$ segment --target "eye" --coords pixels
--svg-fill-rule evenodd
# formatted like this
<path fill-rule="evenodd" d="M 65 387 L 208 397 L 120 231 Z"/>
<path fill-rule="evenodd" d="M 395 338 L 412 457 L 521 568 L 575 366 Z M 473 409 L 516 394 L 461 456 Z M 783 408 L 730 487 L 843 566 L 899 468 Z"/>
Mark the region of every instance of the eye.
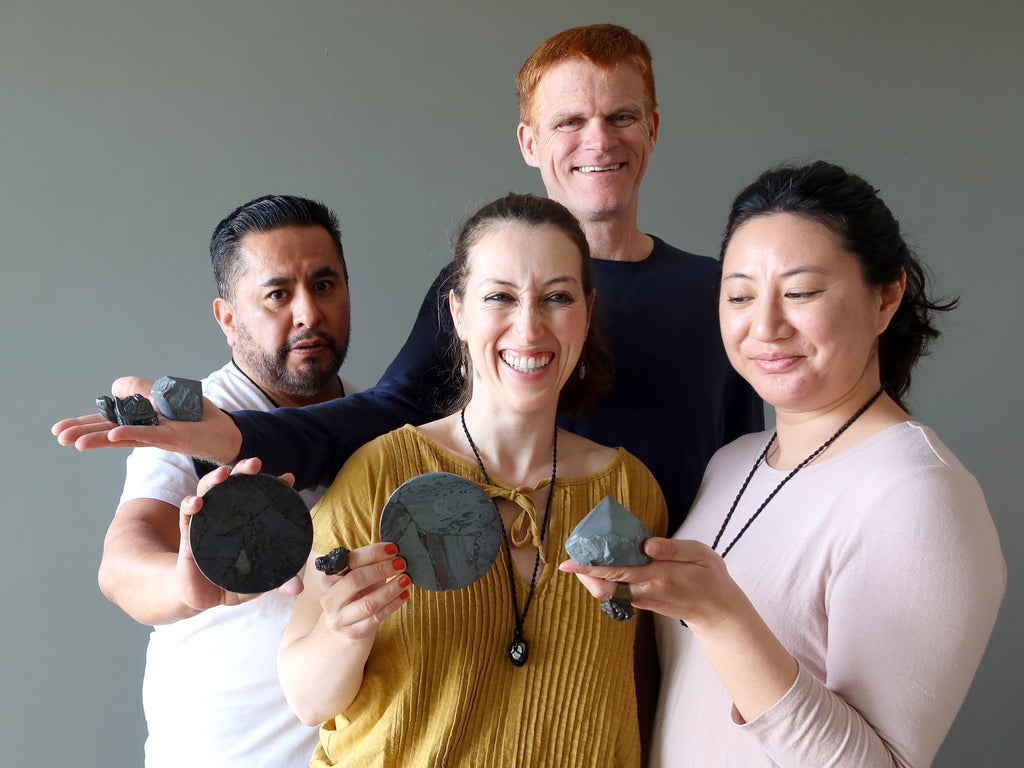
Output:
<path fill-rule="evenodd" d="M 725 297 L 725 301 L 729 304 L 737 306 L 741 306 L 751 301 L 752 297 L 746 294 L 734 293 L 730 293 Z"/>
<path fill-rule="evenodd" d="M 802 300 L 810 298 L 821 293 L 823 291 L 817 290 L 808 290 L 804 291 L 798 290 L 790 290 L 785 293 L 786 298 L 794 300 Z"/>
<path fill-rule="evenodd" d="M 334 281 L 326 279 L 322 279 L 316 281 L 313 286 L 314 291 L 319 292 L 326 292 L 331 290 L 334 286 Z"/>
<path fill-rule="evenodd" d="M 506 293 L 502 292 L 497 292 L 486 295 L 483 302 L 488 303 L 500 304 L 511 303 L 514 301 L 513 297 Z"/>
<path fill-rule="evenodd" d="M 565 131 L 575 131 L 580 129 L 583 123 L 582 119 L 577 117 L 571 117 L 573 118 L 568 118 L 562 121 L 556 126 L 558 130 Z"/>
<path fill-rule="evenodd" d="M 547 300 L 548 301 L 555 304 L 570 304 L 574 302 L 575 298 L 571 293 L 564 291 L 559 291 L 548 295 Z"/>
<path fill-rule="evenodd" d="M 267 296 L 268 299 L 275 301 L 280 301 L 285 299 L 288 293 L 283 289 L 277 289 L 270 292 Z"/>
<path fill-rule="evenodd" d="M 638 115 L 631 113 L 619 113 L 612 116 L 611 119 L 612 124 L 621 127 L 634 124 L 638 119 Z"/>

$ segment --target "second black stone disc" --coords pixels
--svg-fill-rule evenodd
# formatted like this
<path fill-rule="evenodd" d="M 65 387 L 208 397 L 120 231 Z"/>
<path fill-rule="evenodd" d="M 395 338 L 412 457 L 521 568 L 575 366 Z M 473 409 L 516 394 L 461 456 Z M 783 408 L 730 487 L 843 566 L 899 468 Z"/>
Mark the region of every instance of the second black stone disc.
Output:
<path fill-rule="evenodd" d="M 203 509 L 190 520 L 189 536 L 193 556 L 199 569 L 211 582 L 228 591 L 248 594 L 265 592 L 277 588 L 302 570 L 311 550 L 313 530 L 308 508 L 300 495 L 284 482 L 271 475 L 230 475 L 224 482 L 209 489 L 203 497 Z"/>
<path fill-rule="evenodd" d="M 395 543 L 407 564 L 406 572 L 416 586 L 436 591 L 454 590 L 472 584 L 490 569 L 499 551 L 501 542 L 501 527 L 494 505 L 478 485 L 467 479 L 451 473 L 435 472 L 417 476 L 405 482 L 392 493 L 381 514 L 380 540 Z"/>

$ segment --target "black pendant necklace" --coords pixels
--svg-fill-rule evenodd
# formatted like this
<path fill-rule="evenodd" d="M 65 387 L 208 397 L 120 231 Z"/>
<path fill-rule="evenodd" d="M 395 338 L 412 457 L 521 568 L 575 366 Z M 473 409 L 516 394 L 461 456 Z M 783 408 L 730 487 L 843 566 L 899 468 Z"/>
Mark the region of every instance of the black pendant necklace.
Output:
<path fill-rule="evenodd" d="M 720 555 L 724 558 L 768 504 L 788 481 L 792 479 L 798 472 L 823 452 L 861 416 L 866 412 L 883 393 L 883 389 L 879 389 L 861 408 L 828 439 L 787 474 L 768 495 Z M 712 549 L 716 550 L 720 540 L 756 470 L 765 459 L 776 439 L 777 432 L 773 434 L 765 448 L 755 461 L 749 473 L 740 488 L 712 544 Z"/>
<path fill-rule="evenodd" d="M 517 667 L 525 665 L 529 656 L 529 646 L 524 637 L 523 631 L 526 615 L 533 597 L 538 574 L 540 559 L 540 550 L 546 537 L 554 488 L 557 472 L 557 424 L 553 436 L 552 461 L 552 472 L 540 538 L 540 545 L 536 555 L 528 593 L 521 614 L 518 608 L 518 600 L 510 540 L 499 511 L 496 500 L 492 497 L 491 501 L 498 516 L 505 548 L 508 570 L 508 577 L 515 621 L 513 638 L 507 652 L 510 662 Z M 492 485 L 479 452 L 469 432 L 465 418 L 465 407 L 460 414 L 463 430 L 486 483 Z"/>

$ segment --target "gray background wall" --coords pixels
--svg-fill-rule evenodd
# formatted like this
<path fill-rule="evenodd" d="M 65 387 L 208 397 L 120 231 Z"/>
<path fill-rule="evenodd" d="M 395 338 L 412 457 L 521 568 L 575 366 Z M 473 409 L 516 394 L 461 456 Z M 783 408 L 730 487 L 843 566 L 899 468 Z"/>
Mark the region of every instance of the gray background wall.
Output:
<path fill-rule="evenodd" d="M 0 585 L 0 765 L 55 763 L 112 768 L 140 765 L 144 731 L 139 695 L 147 632 L 103 599 L 94 581 L 102 537 L 120 490 L 124 453 L 58 448 L 47 429 L 59 417 L 85 413 L 117 374 L 201 376 L 223 362 L 227 350 L 209 312 L 214 293 L 205 250 L 214 223 L 238 203 L 271 190 L 321 197 L 340 213 L 354 292 L 353 343 L 347 374 L 370 386 L 403 341 L 427 284 L 447 258 L 446 233 L 470 211 L 508 189 L 541 191 L 539 176 L 522 164 L 515 141 L 514 73 L 539 40 L 567 26 L 608 20 L 629 26 L 647 40 L 654 54 L 663 119 L 661 136 L 642 195 L 641 226 L 677 245 L 713 254 L 731 196 L 762 169 L 783 160 L 825 157 L 859 171 L 880 187 L 945 291 L 962 295 L 962 308 L 945 320 L 945 341 L 919 372 L 912 404 L 982 480 L 1011 573 L 1008 594 L 988 654 L 937 765 L 1017 765 L 1024 615 L 1016 573 L 1024 547 L 1015 469 L 1020 428 L 1022 228 L 1024 7 L 1017 0 L 905 2 L 551 2 L 243 1 L 1 0 L 0 19 L 0 302 L 4 450 Z"/>

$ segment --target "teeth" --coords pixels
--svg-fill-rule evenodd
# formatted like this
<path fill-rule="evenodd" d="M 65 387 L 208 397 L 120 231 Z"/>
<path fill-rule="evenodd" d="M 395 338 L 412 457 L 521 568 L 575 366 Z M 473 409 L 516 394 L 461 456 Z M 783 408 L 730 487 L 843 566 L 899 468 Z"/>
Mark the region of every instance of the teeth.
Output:
<path fill-rule="evenodd" d="M 621 163 L 604 166 L 581 166 L 577 168 L 578 171 L 586 173 L 615 170 L 621 167 Z"/>
<path fill-rule="evenodd" d="M 552 354 L 545 354 L 537 356 L 520 356 L 514 353 L 508 352 L 501 353 L 502 360 L 511 367 L 518 371 L 526 373 L 531 372 L 544 367 L 552 360 Z"/>

